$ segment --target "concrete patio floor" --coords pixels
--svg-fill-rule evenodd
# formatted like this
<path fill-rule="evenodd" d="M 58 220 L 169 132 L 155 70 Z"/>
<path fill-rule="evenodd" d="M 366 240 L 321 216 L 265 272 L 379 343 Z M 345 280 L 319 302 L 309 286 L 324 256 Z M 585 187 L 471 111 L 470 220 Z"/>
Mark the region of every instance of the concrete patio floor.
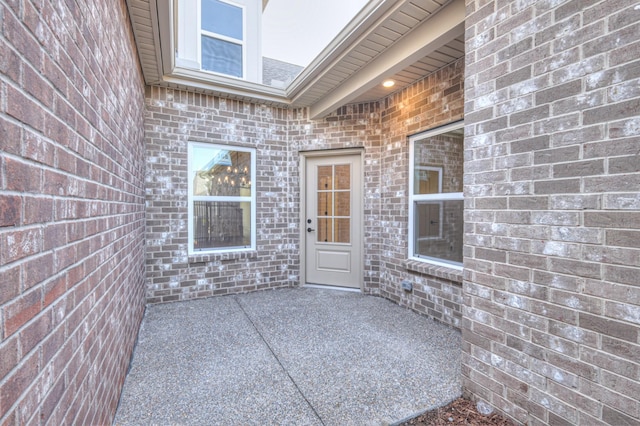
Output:
<path fill-rule="evenodd" d="M 276 425 L 376 425 L 393 424 L 435 407 L 443 405 L 460 395 L 460 364 L 461 340 L 459 332 L 381 298 L 350 292 L 302 287 L 149 306 L 146 310 L 130 370 L 126 380 L 115 421 L 117 425 L 168 424 Z"/>

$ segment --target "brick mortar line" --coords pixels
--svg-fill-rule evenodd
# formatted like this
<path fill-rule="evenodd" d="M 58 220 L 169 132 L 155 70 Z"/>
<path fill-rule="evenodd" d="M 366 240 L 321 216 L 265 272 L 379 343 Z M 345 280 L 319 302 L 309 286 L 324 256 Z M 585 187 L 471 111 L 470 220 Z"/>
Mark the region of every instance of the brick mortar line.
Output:
<path fill-rule="evenodd" d="M 57 246 L 47 250 L 43 250 L 2 265 L 0 271 L 4 271 L 18 267 L 25 263 L 31 262 L 36 258 L 47 254 L 51 254 L 55 255 L 59 251 L 72 246 L 76 246 L 83 242 L 83 238 L 68 242 L 61 246 Z M 74 268 L 80 265 L 91 257 L 96 256 L 108 249 L 115 244 L 126 239 L 129 234 L 123 234 L 123 235 L 100 247 L 89 256 L 85 257 L 61 270 L 59 273 L 65 273 Z M 112 235 L 114 231 L 125 228 L 134 222 L 130 222 L 125 224 L 92 234 L 88 238 L 98 237 L 107 234 Z M 26 291 L 20 291 L 21 295 L 38 286 L 40 286 L 51 281 L 51 279 L 47 279 L 31 287 Z M 103 264 L 113 257 L 122 251 L 115 251 L 113 256 L 109 257 Z M 82 278 L 85 279 L 96 273 L 95 270 Z M 4 304 L 0 304 L 1 308 L 14 299 L 11 299 Z M 31 228 L 27 228 L 27 230 L 32 229 L 38 229 L 35 227 Z M 49 278 L 59 276 L 57 274 Z M 113 218 L 118 216 L 109 216 Z M 44 225 L 40 228 L 44 229 Z M 132 244 L 136 241 L 134 240 Z"/>
<path fill-rule="evenodd" d="M 41 77 L 52 93 L 61 95 L 57 97 L 53 97 L 51 107 L 47 106 L 39 99 L 28 91 L 26 86 L 22 83 L 13 80 L 5 76 L 4 74 L 0 75 L 0 80 L 10 87 L 19 92 L 24 96 L 35 104 L 43 111 L 50 113 L 52 117 L 63 123 L 67 129 L 80 138 L 89 142 L 89 145 L 96 146 L 78 132 L 76 126 L 69 125 L 69 123 L 60 121 L 54 108 L 56 99 L 60 99 L 67 106 L 88 123 L 93 130 L 112 146 L 111 140 L 115 139 L 122 140 L 117 136 L 115 131 L 111 129 L 111 138 L 100 129 L 102 127 L 110 129 L 109 122 L 102 119 L 101 110 L 95 110 L 89 99 L 83 95 L 84 105 L 89 106 L 100 122 L 105 124 L 105 126 L 95 126 L 89 122 L 88 118 L 76 105 L 72 103 L 67 94 L 60 91 L 53 85 L 48 77 L 33 67 L 33 64 L 27 61 L 21 62 L 28 65 L 33 70 L 35 74 Z M 32 128 L 27 123 L 24 127 L 34 130 L 34 133 L 41 135 L 46 139 L 51 140 L 38 131 Z M 3 39 L 10 48 L 21 58 L 24 57 L 13 50 L 14 45 L 7 40 Z M 65 82 L 72 86 L 76 87 L 75 83 L 67 77 Z M 58 65 L 55 59 L 48 55 L 53 64 Z M 11 117 L 6 110 L 2 112 L 7 116 Z M 24 80 L 24 71 L 20 75 L 22 80 Z M 122 133 L 123 127 L 119 126 L 117 128 Z M 45 52 L 43 46 L 38 43 L 42 51 Z M 94 92 L 96 99 L 100 100 Z M 124 105 L 118 110 L 123 110 Z M 104 93 L 111 93 L 108 90 Z M 97 148 L 101 153 L 103 151 Z M 21 124 L 25 123 L 17 121 Z"/>
<path fill-rule="evenodd" d="M 41 78 L 51 92 L 60 96 L 54 96 L 50 107 L 43 104 L 41 100 L 29 92 L 24 82 L 15 81 L 3 74 L 0 74 L 0 80 L 10 87 L 19 92 L 28 99 L 36 104 L 42 111 L 50 113 L 52 117 L 62 122 L 71 133 L 88 142 L 100 152 L 104 152 L 98 147 L 78 132 L 76 126 L 71 125 L 58 119 L 57 113 L 54 108 L 56 99 L 60 99 L 72 110 L 80 117 L 89 124 L 91 128 L 119 153 L 123 154 L 112 141 L 116 140 L 122 140 L 121 135 L 127 132 L 122 131 L 127 127 L 118 124 L 120 120 L 113 120 L 116 127 L 112 128 L 109 121 L 105 121 L 100 113 L 102 111 L 110 112 L 110 109 L 104 108 L 96 110 L 90 101 L 92 96 L 86 97 L 82 93 L 82 98 L 85 102 L 80 106 L 87 106 L 93 111 L 99 122 L 106 125 L 102 126 L 99 125 L 95 126 L 89 122 L 88 118 L 77 105 L 73 104 L 69 98 L 68 93 L 61 92 L 51 81 L 47 76 L 37 69 L 30 62 L 22 60 L 22 63 L 29 67 L 33 72 Z M 14 45 L 2 35 L 0 39 L 4 41 L 11 51 L 19 57 L 23 59 L 25 58 L 16 50 Z M 37 42 L 41 52 L 45 54 L 58 69 L 60 69 L 57 60 L 47 53 L 44 46 Z M 13 124 L 23 125 L 24 123 L 19 121 L 8 114 L 5 108 L 2 112 L 6 117 L 10 117 Z M 52 140 L 33 128 L 29 125 L 25 125 L 25 129 L 29 129 L 47 140 Z M 113 110 L 122 112 L 127 105 L 114 105 Z M 64 82 L 73 87 L 77 86 L 67 75 Z M 116 95 L 112 91 L 103 89 L 106 97 L 111 97 Z M 30 30 L 24 24 L 20 19 L 16 18 L 21 24 L 31 34 Z M 96 92 L 92 90 L 92 93 L 97 101 L 102 101 L 98 97 Z M 24 70 L 20 74 L 20 79 L 24 81 Z M 74 152 L 67 147 L 59 145 L 67 151 Z M 74 63 L 74 68 L 82 75 L 78 67 Z M 102 78 L 97 78 L 97 80 L 105 80 L 105 76 L 103 73 Z M 103 132 L 101 128 L 109 129 L 107 133 Z M 129 161 L 126 155 L 122 155 L 125 161 Z M 63 44 L 59 42 L 59 46 L 62 48 Z M 83 82 L 88 83 L 85 78 Z M 7 107 L 9 102 L 7 98 Z M 101 88 L 103 84 L 99 84 Z M 119 132 L 115 132 L 116 128 Z"/>
<path fill-rule="evenodd" d="M 72 177 L 84 182 L 94 183 L 102 187 L 111 188 L 120 192 L 131 193 L 122 188 L 104 183 L 101 179 L 92 180 L 92 179 L 77 173 L 70 172 L 54 165 L 47 164 L 36 159 L 8 152 L 3 150 L 2 153 L 4 158 L 7 158 L 22 164 L 32 165 L 44 171 L 52 171 L 68 177 Z M 34 130 L 29 126 L 26 130 L 37 135 L 44 140 L 51 143 L 54 148 L 63 148 L 64 151 L 70 154 L 75 158 L 84 160 L 89 164 L 96 167 L 99 171 L 104 172 L 109 176 L 115 177 L 117 181 L 122 182 L 135 187 L 134 185 L 116 172 L 110 170 L 104 166 L 100 165 L 96 160 L 85 157 L 54 140 Z M 115 161 L 111 161 L 111 163 L 120 166 L 133 176 L 136 175 L 137 170 L 133 169 L 127 169 L 119 163 Z M 4 112 L 0 114 L 4 118 L 10 118 L 9 122 L 15 124 L 13 117 Z M 99 148 L 92 144 L 91 145 L 101 152 Z M 143 175 L 140 181 L 144 181 L 145 177 Z M 104 158 L 112 158 L 105 155 Z M 78 135 L 83 140 L 82 136 Z M 70 127 L 64 126 L 68 129 Z"/>
<path fill-rule="evenodd" d="M 12 338 L 20 340 L 19 334 L 21 330 L 38 320 L 40 318 L 52 312 L 55 307 L 55 302 L 64 297 L 64 295 L 56 299 L 49 305 L 30 320 L 24 324 L 17 330 L 9 336 L 7 340 Z M 65 335 L 67 330 L 67 321 L 73 312 L 81 308 L 82 303 L 93 293 L 95 293 L 96 289 L 95 287 L 92 292 L 88 293 L 85 297 L 77 303 L 73 311 L 69 312 L 65 319 L 61 322 L 48 333 L 49 336 L 61 327 L 65 329 Z M 25 359 L 29 358 L 35 352 L 40 351 L 41 347 L 41 344 L 37 344 L 26 354 L 22 354 L 21 361 L 12 369 L 18 369 L 25 364 Z M 95 302 L 89 311 L 94 310 L 96 305 L 107 296 L 108 291 L 105 291 L 101 297 L 95 301 Z M 71 336 L 76 333 L 80 326 L 88 320 L 88 317 L 84 317 L 75 329 L 72 330 Z M 39 377 L 46 372 L 44 366 L 34 379 L 33 384 L 37 383 Z M 104 313 L 109 310 L 105 309 L 102 316 L 98 317 L 94 320 L 94 327 L 100 323 L 99 318 L 104 317 Z M 7 382 L 10 376 L 8 373 L 0 382 L 0 386 Z M 82 349 L 82 345 L 80 345 L 68 360 L 66 366 L 77 352 L 77 351 Z M 61 372 L 57 377 L 58 378 L 66 373 L 67 369 L 63 368 Z M 118 282 L 117 278 L 118 278 L 127 271 L 123 271 L 113 282 Z M 124 258 L 116 266 L 128 260 Z M 95 271 L 85 277 L 85 279 L 88 278 L 95 273 Z M 121 283 L 119 286 L 115 284 L 120 289 L 124 284 Z M 106 322 L 104 327 L 108 327 L 110 323 Z M 85 355 L 91 351 L 90 350 L 85 351 Z M 109 303 L 112 303 L 113 299 L 109 299 Z M 48 366 L 51 362 L 51 360 L 47 364 Z M 22 401 L 17 401 L 16 404 L 20 402 Z M 42 287 L 40 289 L 42 292 Z"/>

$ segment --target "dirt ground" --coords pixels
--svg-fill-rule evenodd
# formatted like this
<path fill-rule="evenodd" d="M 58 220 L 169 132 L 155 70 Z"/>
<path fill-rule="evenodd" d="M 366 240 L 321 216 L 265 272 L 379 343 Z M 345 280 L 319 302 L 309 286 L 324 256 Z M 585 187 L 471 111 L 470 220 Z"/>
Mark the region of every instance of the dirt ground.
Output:
<path fill-rule="evenodd" d="M 486 416 L 480 413 L 476 408 L 475 404 L 468 400 L 462 398 L 458 398 L 446 406 L 435 409 L 402 424 L 402 426 L 463 426 L 516 426 L 513 422 L 495 413 Z"/>

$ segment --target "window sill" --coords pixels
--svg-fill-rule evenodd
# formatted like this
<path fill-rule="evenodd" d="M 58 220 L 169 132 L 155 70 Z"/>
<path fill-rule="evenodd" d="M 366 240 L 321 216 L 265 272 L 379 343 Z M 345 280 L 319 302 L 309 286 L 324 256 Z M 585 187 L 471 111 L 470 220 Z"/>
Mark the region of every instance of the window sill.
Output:
<path fill-rule="evenodd" d="M 236 251 L 213 253 L 196 254 L 192 254 L 188 256 L 188 260 L 189 264 L 196 263 L 205 263 L 210 262 L 231 260 L 252 259 L 256 259 L 258 255 L 257 250 L 248 250 L 244 251 Z"/>
<path fill-rule="evenodd" d="M 405 266 L 408 270 L 422 274 L 429 275 L 444 279 L 461 284 L 463 281 L 463 270 L 444 266 L 437 265 L 427 262 L 410 259 L 405 260 Z"/>

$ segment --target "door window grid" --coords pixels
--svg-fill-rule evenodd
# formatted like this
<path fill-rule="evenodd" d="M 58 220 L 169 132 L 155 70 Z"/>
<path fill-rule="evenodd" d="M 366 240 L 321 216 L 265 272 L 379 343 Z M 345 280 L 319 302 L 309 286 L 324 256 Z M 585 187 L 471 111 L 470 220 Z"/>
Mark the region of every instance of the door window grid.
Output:
<path fill-rule="evenodd" d="M 351 169 L 349 164 L 344 165 L 338 165 L 318 166 L 317 171 L 317 178 L 318 182 L 317 191 L 317 214 L 318 242 L 333 243 L 351 243 L 351 237 L 350 233 L 351 215 L 350 209 L 351 197 Z"/>

